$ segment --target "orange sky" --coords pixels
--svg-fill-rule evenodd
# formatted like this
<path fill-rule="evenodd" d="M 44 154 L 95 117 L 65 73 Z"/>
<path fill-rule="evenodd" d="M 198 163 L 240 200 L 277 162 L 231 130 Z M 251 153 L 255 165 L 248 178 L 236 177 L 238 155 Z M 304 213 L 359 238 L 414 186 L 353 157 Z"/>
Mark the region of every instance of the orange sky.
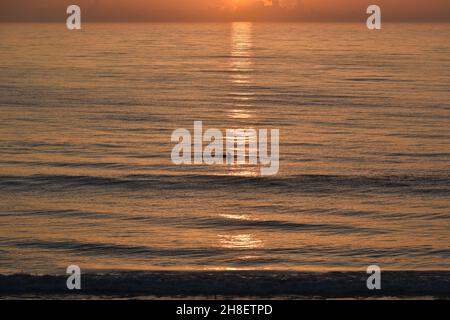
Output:
<path fill-rule="evenodd" d="M 66 21 L 65 8 L 70 4 L 77 4 L 81 6 L 84 21 L 218 21 L 241 20 L 264 21 L 360 21 L 366 17 L 365 10 L 369 4 L 379 4 L 382 9 L 384 21 L 443 21 L 450 22 L 450 0 L 115 0 L 114 0 L 0 0 L 0 21 Z"/>

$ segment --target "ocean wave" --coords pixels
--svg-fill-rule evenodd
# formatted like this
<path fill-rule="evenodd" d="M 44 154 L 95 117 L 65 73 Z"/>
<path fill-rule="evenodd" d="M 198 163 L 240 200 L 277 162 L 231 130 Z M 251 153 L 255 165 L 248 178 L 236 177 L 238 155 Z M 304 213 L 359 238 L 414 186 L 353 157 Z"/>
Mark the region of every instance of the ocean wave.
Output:
<path fill-rule="evenodd" d="M 273 230 L 285 232 L 314 232 L 330 234 L 362 234 L 371 235 L 388 233 L 388 230 L 383 230 L 372 228 L 339 224 L 315 223 L 301 223 L 279 220 L 247 220 L 229 219 L 217 217 L 191 217 L 187 219 L 184 217 L 163 217 L 161 216 L 155 217 L 136 216 L 125 219 L 130 220 L 140 221 L 144 222 L 147 221 L 153 224 L 158 223 L 164 225 L 169 225 L 187 227 L 194 229 L 213 229 L 217 230 L 226 229 L 230 229 L 234 231 L 251 229 L 258 230 Z"/>
<path fill-rule="evenodd" d="M 430 246 L 400 246 L 393 248 L 388 247 L 372 248 L 358 248 L 347 246 L 326 245 L 321 247 L 319 251 L 314 247 L 309 246 L 289 247 L 246 248 L 208 247 L 153 247 L 141 245 L 132 245 L 104 242 L 88 242 L 72 240 L 57 240 L 25 239 L 19 240 L 0 238 L 0 243 L 8 247 L 27 248 L 53 251 L 58 250 L 86 256 L 99 257 L 103 256 L 107 257 L 134 258 L 176 259 L 179 264 L 180 259 L 205 259 L 214 264 L 227 262 L 230 258 L 234 264 L 240 261 L 236 260 L 237 251 L 242 254 L 250 254 L 258 259 L 270 257 L 285 260 L 293 264 L 299 263 L 306 257 L 313 260 L 316 258 L 322 261 L 324 256 L 357 260 L 362 259 L 366 261 L 373 259 L 403 257 L 417 258 L 432 257 L 440 259 L 450 259 L 450 249 L 436 249 Z M 444 263 L 446 270 L 450 268 L 449 263 Z"/>
<path fill-rule="evenodd" d="M 6 212 L 0 212 L 0 217 L 17 217 L 26 216 L 30 217 L 43 216 L 55 218 L 71 218 L 92 219 L 96 219 L 113 218 L 114 215 L 107 213 L 94 212 L 71 210 L 67 209 L 61 210 L 46 210 L 40 209 L 38 210 L 14 210 Z"/>
<path fill-rule="evenodd" d="M 275 192 L 302 193 L 341 193 L 345 192 L 418 194 L 436 196 L 450 196 L 450 176 L 349 176 L 327 175 L 300 175 L 281 177 L 248 177 L 225 175 L 202 174 L 196 175 L 142 174 L 111 177 L 106 176 L 70 175 L 53 175 L 35 174 L 37 175 L 21 176 L 6 175 L 0 176 L 0 190 L 28 191 L 37 188 L 43 188 L 49 191 L 53 189 L 58 190 L 62 188 L 86 188 L 93 187 L 107 189 L 119 188 L 128 190 L 157 189 L 180 190 L 208 190 L 213 187 L 226 189 L 245 188 L 251 188 L 262 191 L 267 190 Z"/>

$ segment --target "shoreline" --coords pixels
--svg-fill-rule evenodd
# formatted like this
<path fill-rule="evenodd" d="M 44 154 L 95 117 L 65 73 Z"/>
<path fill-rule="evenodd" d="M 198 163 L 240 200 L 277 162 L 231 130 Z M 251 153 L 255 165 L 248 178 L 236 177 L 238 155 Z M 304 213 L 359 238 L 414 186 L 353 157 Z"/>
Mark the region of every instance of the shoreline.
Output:
<path fill-rule="evenodd" d="M 8 275 L 0 275 L 0 299 L 30 298 L 59 299 L 118 298 L 161 299 L 218 299 L 222 298 L 231 299 L 259 298 L 264 299 L 345 299 L 349 298 L 380 299 L 388 297 L 411 298 L 450 299 L 450 271 L 384 271 L 381 275 L 382 290 L 368 290 L 366 284 L 368 275 L 364 272 L 326 272 L 262 271 L 168 271 L 132 271 L 126 272 L 82 275 L 82 288 L 78 291 L 69 291 L 66 286 L 67 275 L 26 275 L 22 274 Z"/>

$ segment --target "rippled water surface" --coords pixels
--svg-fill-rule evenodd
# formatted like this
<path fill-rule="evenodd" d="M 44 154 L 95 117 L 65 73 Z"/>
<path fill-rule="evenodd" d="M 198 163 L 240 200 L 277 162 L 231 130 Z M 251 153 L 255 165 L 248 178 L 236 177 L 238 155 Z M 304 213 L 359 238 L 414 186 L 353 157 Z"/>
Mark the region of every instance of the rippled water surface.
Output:
<path fill-rule="evenodd" d="M 237 23 L 229 24 L 86 24 L 81 32 L 68 32 L 63 25 L 0 24 L 0 273 L 64 273 L 68 264 L 78 264 L 85 270 L 174 269 L 184 270 L 223 269 L 335 270 L 360 269 L 375 263 L 386 269 L 450 269 L 450 25 L 402 24 L 385 25 L 381 32 L 370 32 L 361 24 L 265 24 Z M 171 161 L 171 132 L 178 127 L 192 130 L 194 120 L 201 120 L 206 128 L 280 128 L 280 170 L 277 176 L 261 177 L 257 165 L 195 165 L 175 166 Z"/>

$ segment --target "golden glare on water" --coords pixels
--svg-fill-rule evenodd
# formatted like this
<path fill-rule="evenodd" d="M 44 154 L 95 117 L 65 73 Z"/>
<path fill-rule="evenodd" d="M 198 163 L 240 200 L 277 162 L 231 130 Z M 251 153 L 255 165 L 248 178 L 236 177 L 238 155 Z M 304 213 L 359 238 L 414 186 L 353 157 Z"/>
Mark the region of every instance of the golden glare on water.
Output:
<path fill-rule="evenodd" d="M 251 234 L 236 234 L 234 235 L 219 235 L 220 243 L 221 247 L 229 249 L 254 249 L 263 247 L 263 243 L 262 240 L 257 239 Z"/>
<path fill-rule="evenodd" d="M 264 242 L 254 234 L 250 233 L 239 233 L 235 234 L 226 234 L 228 235 L 220 234 L 218 236 L 219 242 L 219 246 L 226 249 L 236 249 L 240 250 L 247 249 L 259 249 L 264 247 Z M 230 214 L 220 214 L 219 216 L 226 219 L 244 221 L 248 221 L 255 220 L 248 215 Z M 245 255 L 238 258 L 241 260 L 252 259 L 256 257 L 252 255 Z"/>
<path fill-rule="evenodd" d="M 246 119 L 251 118 L 251 116 L 250 114 L 245 111 L 247 110 L 241 109 L 234 109 L 230 111 L 230 117 L 236 119 Z"/>
<path fill-rule="evenodd" d="M 253 47 L 252 32 L 252 23 L 248 22 L 236 22 L 232 23 L 231 40 L 231 65 L 230 63 L 231 79 L 234 84 L 241 84 L 250 83 L 251 81 L 250 73 L 254 70 L 253 68 L 252 51 Z"/>
<path fill-rule="evenodd" d="M 244 120 L 251 125 L 254 116 L 251 110 L 252 106 L 251 102 L 255 99 L 255 93 L 250 88 L 252 84 L 254 68 L 253 61 L 253 24 L 250 22 L 236 22 L 231 24 L 231 51 L 230 55 L 231 59 L 229 68 L 230 80 L 233 89 L 228 93 L 231 98 L 231 107 L 228 111 L 228 118 L 235 120 Z M 229 167 L 229 174 L 236 176 L 258 176 L 259 172 L 259 168 L 255 165 L 251 166 L 244 165 L 245 163 L 238 162 L 238 163 Z M 242 132 L 242 135 L 237 138 L 244 143 L 244 149 L 247 145 L 250 151 L 251 146 L 254 141 L 246 132 Z M 241 129 L 252 129 L 247 127 Z"/>
<path fill-rule="evenodd" d="M 252 23 L 233 23 L 231 33 L 231 49 L 230 76 L 230 80 L 233 87 L 233 91 L 229 93 L 232 98 L 233 106 L 238 105 L 243 106 L 242 104 L 252 99 L 255 93 L 249 90 L 248 87 L 252 80 L 253 65 L 252 54 L 252 49 L 253 45 L 252 38 Z M 231 118 L 249 118 L 251 117 L 248 111 L 241 108 L 234 109 L 231 109 Z"/>
<path fill-rule="evenodd" d="M 228 214 L 220 214 L 219 216 L 227 219 L 242 220 L 248 221 L 252 220 L 256 220 L 254 219 L 253 219 L 248 215 L 229 214 Z"/>

